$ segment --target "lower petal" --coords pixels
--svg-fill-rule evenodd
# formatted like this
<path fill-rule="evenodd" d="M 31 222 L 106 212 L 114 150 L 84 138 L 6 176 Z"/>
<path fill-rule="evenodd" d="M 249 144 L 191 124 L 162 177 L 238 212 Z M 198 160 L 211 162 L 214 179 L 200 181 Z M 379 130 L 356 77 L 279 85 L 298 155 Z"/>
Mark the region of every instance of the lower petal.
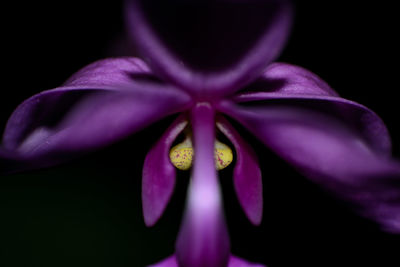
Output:
<path fill-rule="evenodd" d="M 222 199 L 216 172 L 214 158 L 215 125 L 214 110 L 207 104 L 199 104 L 192 112 L 192 125 L 195 156 L 192 177 L 188 191 L 188 196 L 186 210 L 180 232 L 177 240 L 176 249 L 177 260 L 181 266 L 226 266 L 229 258 L 229 238 L 223 212 Z"/>
<path fill-rule="evenodd" d="M 184 129 L 187 123 L 185 116 L 180 116 L 167 130 L 163 135 L 151 149 L 145 159 L 143 168 L 142 185 L 142 202 L 144 219 L 147 226 L 153 226 L 161 216 L 169 201 L 174 189 L 176 172 L 174 167 L 170 161 L 169 156 L 169 151 L 172 144 L 176 138 Z"/>
<path fill-rule="evenodd" d="M 261 173 L 255 152 L 253 150 L 240 136 L 234 129 L 227 120 L 220 116 L 217 121 L 217 126 L 222 133 L 233 143 L 236 151 L 237 158 L 234 170 L 234 185 L 237 196 L 242 207 L 245 213 L 251 222 L 256 225 L 260 224 L 262 219 L 263 205 L 263 196 L 262 194 L 263 190 L 262 186 Z"/>

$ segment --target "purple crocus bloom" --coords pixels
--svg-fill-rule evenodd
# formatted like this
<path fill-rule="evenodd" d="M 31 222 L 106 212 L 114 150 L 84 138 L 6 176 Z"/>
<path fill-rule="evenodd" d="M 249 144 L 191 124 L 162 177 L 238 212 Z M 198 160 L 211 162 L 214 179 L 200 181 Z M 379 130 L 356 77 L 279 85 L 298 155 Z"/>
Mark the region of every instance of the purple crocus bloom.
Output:
<path fill-rule="evenodd" d="M 11 171 L 16 169 L 51 165 L 68 159 L 75 155 L 108 145 L 124 138 L 169 115 L 180 114 L 146 156 L 143 171 L 142 195 L 144 219 L 148 226 L 154 225 L 162 214 L 173 192 L 176 172 L 169 158 L 169 151 L 176 139 L 187 130 L 191 131 L 195 154 L 185 213 L 176 245 L 176 254 L 154 266 L 257 266 L 231 255 L 229 238 L 224 217 L 222 200 L 214 158 L 214 144 L 218 133 L 229 139 L 236 151 L 233 181 L 238 199 L 248 219 L 257 226 L 262 220 L 262 187 L 261 174 L 254 151 L 229 122 L 233 120 L 243 125 L 269 148 L 313 181 L 340 198 L 349 202 L 358 213 L 379 223 L 383 230 L 400 233 L 400 164 L 390 157 L 390 139 L 385 126 L 375 113 L 361 105 L 342 98 L 318 77 L 303 68 L 283 63 L 271 63 L 278 55 L 287 37 L 291 20 L 291 6 L 287 1 L 275 0 L 178 1 L 127 1 L 126 11 L 129 31 L 145 59 L 131 58 L 117 58 L 98 61 L 80 70 L 60 87 L 40 93 L 23 102 L 12 115 L 5 129 L 0 157 L 3 171 Z"/>

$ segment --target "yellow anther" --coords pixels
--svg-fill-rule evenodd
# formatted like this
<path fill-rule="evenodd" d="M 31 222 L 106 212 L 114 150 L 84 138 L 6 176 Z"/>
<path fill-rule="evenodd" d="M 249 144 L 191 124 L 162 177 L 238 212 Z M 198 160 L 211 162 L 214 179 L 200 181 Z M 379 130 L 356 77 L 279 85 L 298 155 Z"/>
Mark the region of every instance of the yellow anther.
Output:
<path fill-rule="evenodd" d="M 175 146 L 170 150 L 170 155 L 169 153 L 170 160 L 175 167 L 181 170 L 187 170 L 191 168 L 193 157 L 193 149 L 191 139 L 190 137 L 187 137 L 183 142 Z"/>
<path fill-rule="evenodd" d="M 171 163 L 177 168 L 181 170 L 189 170 L 192 164 L 194 153 L 190 137 L 187 137 L 183 142 L 171 148 L 169 155 Z M 233 155 L 232 151 L 230 147 L 216 140 L 215 143 L 215 152 L 214 150 L 215 165 L 217 170 L 221 170 L 228 166 L 233 160 Z"/>
<path fill-rule="evenodd" d="M 215 143 L 215 148 L 214 155 L 216 167 L 217 170 L 221 170 L 228 166 L 232 161 L 233 159 L 233 155 L 232 151 L 229 146 L 220 142 L 217 139 Z"/>

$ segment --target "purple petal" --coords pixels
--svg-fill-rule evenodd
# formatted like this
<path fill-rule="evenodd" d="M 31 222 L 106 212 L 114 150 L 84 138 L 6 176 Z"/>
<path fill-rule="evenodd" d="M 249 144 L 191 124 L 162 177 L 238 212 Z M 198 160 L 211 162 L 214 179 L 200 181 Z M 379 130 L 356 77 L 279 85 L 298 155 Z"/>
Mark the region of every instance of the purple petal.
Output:
<path fill-rule="evenodd" d="M 147 226 L 151 226 L 155 224 L 161 216 L 165 209 L 169 201 L 174 189 L 176 172 L 174 167 L 170 161 L 169 156 L 169 151 L 172 144 L 179 134 L 183 131 L 187 124 L 186 117 L 181 115 L 167 130 L 152 148 L 147 155 L 144 162 L 142 182 L 142 202 L 144 219 Z"/>
<path fill-rule="evenodd" d="M 177 258 L 180 266 L 226 266 L 229 256 L 229 238 L 225 222 L 222 205 L 222 199 L 216 172 L 214 158 L 215 127 L 214 110 L 207 104 L 199 104 L 192 112 L 191 117 L 195 156 L 192 177 L 189 187 L 188 194 L 187 205 L 180 232 L 177 240 L 176 249 Z"/>
<path fill-rule="evenodd" d="M 22 159 L 41 160 L 46 157 L 41 164 L 48 165 L 63 160 L 66 154 L 80 152 L 104 146 L 127 136 L 168 115 L 185 109 L 190 100 L 188 96 L 180 90 L 149 80 L 144 63 L 139 60 L 131 58 L 100 61 L 88 66 L 74 76 L 62 87 L 40 93 L 23 102 L 14 112 L 8 122 L 4 133 L 2 153 L 6 155 L 10 154 L 17 155 Z M 146 76 L 144 81 L 142 75 Z M 112 75 L 108 76 L 109 71 Z"/>
<path fill-rule="evenodd" d="M 99 60 L 86 66 L 74 74 L 65 82 L 61 88 L 82 89 L 82 88 L 97 89 L 113 89 L 118 90 L 128 88 L 131 86 L 132 82 L 138 81 L 141 77 L 150 76 L 152 75 L 150 69 L 145 62 L 138 58 L 130 57 L 122 57 L 120 58 L 111 58 Z"/>
<path fill-rule="evenodd" d="M 229 258 L 228 267 L 265 267 L 265 265 L 252 263 L 232 255 Z M 178 263 L 175 255 L 172 256 L 164 260 L 153 265 L 148 266 L 150 267 L 178 267 Z"/>
<path fill-rule="evenodd" d="M 148 74 L 148 68 L 144 62 L 136 58 L 117 58 L 97 61 L 85 67 L 79 71 L 70 78 L 62 86 L 55 89 L 44 91 L 30 98 L 22 103 L 14 112 L 11 116 L 6 127 L 3 138 L 3 146 L 8 149 L 15 149 L 27 135 L 43 124 L 54 124 L 58 117 L 62 115 L 81 99 L 95 92 L 110 91 L 119 90 L 131 87 L 133 82 L 135 81 L 133 77 L 142 76 Z"/>
<path fill-rule="evenodd" d="M 232 143 L 235 147 L 237 157 L 234 172 L 234 182 L 235 190 L 241 205 L 247 217 L 253 224 L 258 225 L 261 223 L 262 217 L 263 202 L 261 173 L 255 152 L 253 150 L 240 136 L 230 124 L 227 120 L 220 116 L 217 120 L 217 127 Z"/>
<path fill-rule="evenodd" d="M 349 201 L 360 214 L 370 218 L 381 224 L 384 230 L 400 233 L 400 164 L 390 159 L 390 141 L 386 128 L 378 117 L 370 110 L 356 103 L 335 97 L 322 96 L 313 98 L 280 96 L 280 98 L 275 94 L 272 98 L 266 97 L 264 102 L 254 102 L 245 107 L 226 102 L 221 106 L 225 112 L 239 121 L 276 153 L 291 164 L 303 174 L 319 184 L 332 191 L 336 196 Z"/>
<path fill-rule="evenodd" d="M 301 67 L 285 63 L 273 63 L 266 68 L 261 77 L 251 84 L 250 84 L 234 97 L 237 102 L 261 100 L 265 99 L 271 94 L 285 95 L 290 96 L 298 95 L 315 96 L 339 96 L 328 84 L 315 74 Z"/>
<path fill-rule="evenodd" d="M 91 97 L 81 102 L 58 124 L 52 128 L 48 128 L 44 126 L 36 128 L 32 133 L 23 140 L 17 149 L 23 156 L 33 157 L 51 152 L 75 152 L 89 150 L 104 146 L 126 137 L 135 132 L 168 115 L 181 111 L 185 106 L 188 99 L 178 91 L 165 88 L 151 88 L 147 87 L 142 90 L 134 92 L 109 92 Z"/>
<path fill-rule="evenodd" d="M 321 111 L 336 114 L 341 120 L 345 120 L 349 125 L 353 124 L 369 142 L 371 146 L 383 153 L 390 154 L 391 146 L 390 138 L 387 129 L 381 120 L 375 113 L 363 106 L 357 103 L 338 97 L 338 95 L 329 85 L 316 75 L 305 69 L 300 67 L 284 63 L 273 63 L 266 69 L 261 77 L 242 91 L 232 98 L 237 103 L 247 102 L 248 104 L 265 102 L 265 104 L 272 105 L 285 104 L 299 106 L 312 106 Z"/>
<path fill-rule="evenodd" d="M 223 94 L 236 90 L 258 76 L 262 69 L 277 57 L 285 42 L 290 28 L 292 8 L 288 0 L 218 1 L 205 0 L 188 2 L 178 1 L 129 0 L 126 7 L 126 16 L 129 32 L 139 48 L 148 60 L 155 72 L 182 87 L 193 92 L 200 93 L 213 91 L 217 94 Z"/>

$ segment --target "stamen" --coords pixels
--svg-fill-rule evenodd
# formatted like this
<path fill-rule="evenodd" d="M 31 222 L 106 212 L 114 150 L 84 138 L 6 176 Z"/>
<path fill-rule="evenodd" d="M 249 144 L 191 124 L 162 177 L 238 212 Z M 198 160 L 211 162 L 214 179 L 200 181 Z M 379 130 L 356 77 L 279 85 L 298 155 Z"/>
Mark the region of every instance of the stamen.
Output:
<path fill-rule="evenodd" d="M 177 145 L 171 148 L 169 156 L 172 164 L 177 168 L 181 170 L 187 170 L 191 168 L 194 154 L 194 152 L 191 140 L 191 136 L 187 136 L 185 140 Z M 217 140 L 215 142 L 214 159 L 215 157 L 215 166 L 217 170 L 221 170 L 229 166 L 233 159 L 233 153 L 230 147 L 225 144 Z"/>
<path fill-rule="evenodd" d="M 169 156 L 172 163 L 175 167 L 181 170 L 187 170 L 191 168 L 193 157 L 193 148 L 190 135 L 189 137 L 188 135 L 185 140 L 181 143 L 173 147 L 170 151 L 170 152 Z"/>
<path fill-rule="evenodd" d="M 227 167 L 231 163 L 233 159 L 233 155 L 232 151 L 229 146 L 226 145 L 226 144 L 219 142 L 221 141 L 216 140 L 215 145 L 215 149 L 214 153 L 216 168 L 217 170 L 221 170 Z"/>

